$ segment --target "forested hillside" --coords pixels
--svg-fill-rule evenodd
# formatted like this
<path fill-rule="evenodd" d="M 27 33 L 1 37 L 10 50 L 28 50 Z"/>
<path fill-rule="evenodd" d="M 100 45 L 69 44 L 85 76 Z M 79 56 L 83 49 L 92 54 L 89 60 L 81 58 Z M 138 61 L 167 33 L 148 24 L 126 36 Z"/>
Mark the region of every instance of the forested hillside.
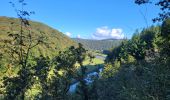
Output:
<path fill-rule="evenodd" d="M 105 50 L 109 50 L 114 47 L 118 46 L 123 40 L 124 39 L 120 40 L 122 39 L 118 40 L 120 39 L 112 39 L 98 40 L 87 39 L 73 38 L 73 40 L 84 45 L 85 48 L 89 50 L 98 50 L 102 51 Z"/>
<path fill-rule="evenodd" d="M 51 56 L 55 54 L 57 54 L 57 52 L 63 50 L 68 47 L 72 45 L 76 45 L 76 43 L 70 39 L 65 35 L 57 30 L 50 27 L 42 23 L 38 22 L 31 21 L 29 22 L 30 26 L 30 28 L 29 26 L 32 35 L 34 35 L 31 37 L 36 37 L 38 39 L 43 39 L 43 43 L 37 46 L 33 51 L 35 55 L 39 55 L 41 54 L 45 56 Z M 4 51 L 4 42 L 7 42 L 12 39 L 11 38 L 10 36 L 11 34 L 15 34 L 15 35 L 19 33 L 20 31 L 20 19 L 7 17 L 0 17 L 0 47 L 1 52 Z M 25 31 L 27 31 L 26 27 L 24 30 Z"/>

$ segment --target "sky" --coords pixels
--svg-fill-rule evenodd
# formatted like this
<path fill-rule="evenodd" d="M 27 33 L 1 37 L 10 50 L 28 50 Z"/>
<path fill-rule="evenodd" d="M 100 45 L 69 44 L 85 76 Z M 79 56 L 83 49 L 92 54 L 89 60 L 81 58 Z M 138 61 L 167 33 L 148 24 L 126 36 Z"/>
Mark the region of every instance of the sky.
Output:
<path fill-rule="evenodd" d="M 129 40 L 137 29 L 140 30 L 149 26 L 153 25 L 152 19 L 156 17 L 160 9 L 152 4 L 147 4 L 140 6 L 136 5 L 133 0 L 25 0 L 27 4 L 25 7 L 28 11 L 34 11 L 35 13 L 34 15 L 30 16 L 30 19 L 36 21 L 42 22 L 53 28 L 54 28 L 62 32 L 68 36 L 73 38 L 96 39 L 116 39 L 129 38 Z M 15 12 L 14 10 L 9 3 L 10 0 L 6 0 L 0 0 L 0 16 L 17 17 Z M 18 0 L 11 0 L 12 1 L 16 2 Z"/>

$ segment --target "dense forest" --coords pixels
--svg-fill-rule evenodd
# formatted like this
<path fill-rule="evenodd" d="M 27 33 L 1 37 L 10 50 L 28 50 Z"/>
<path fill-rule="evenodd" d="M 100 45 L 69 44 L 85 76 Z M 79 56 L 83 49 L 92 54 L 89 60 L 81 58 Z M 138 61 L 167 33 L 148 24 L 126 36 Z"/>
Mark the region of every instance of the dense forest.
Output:
<path fill-rule="evenodd" d="M 33 40 L 43 40 L 43 43 L 34 48 L 36 50 L 33 50 L 33 54 L 38 55 L 36 56 L 40 55 L 40 53 L 45 56 L 51 56 L 56 55 L 56 52 L 53 51 L 59 51 L 63 50 L 71 45 L 75 45 L 76 47 L 76 43 L 70 39 L 62 33 L 57 30 L 54 29 L 42 23 L 33 21 L 29 21 L 30 27 L 29 27 L 33 38 L 35 39 Z M 0 42 L 1 40 L 0 45 L 2 51 L 0 52 L 3 52 L 5 48 L 4 46 L 4 42 L 10 42 L 12 38 L 15 36 L 17 35 L 17 34 L 20 30 L 20 20 L 16 18 L 4 17 L 0 17 Z M 24 28 L 23 31 L 24 31 L 23 34 L 26 35 L 29 33 L 28 28 Z M 37 41 L 33 41 L 33 44 L 36 44 Z M 12 37 L 11 34 L 16 34 Z M 37 51 L 38 48 L 38 53 Z"/>
<path fill-rule="evenodd" d="M 79 43 L 83 44 L 84 48 L 87 48 L 85 49 L 96 51 L 94 50 L 100 51 L 109 50 L 114 47 L 118 46 L 123 40 L 124 39 L 109 39 L 99 40 L 85 39 L 73 38 L 73 40 Z"/>
<path fill-rule="evenodd" d="M 23 9 L 15 10 L 19 18 L 14 18 L 0 17 L 0 90 L 0 100 L 73 100 L 170 100 L 170 27 L 170 15 L 167 9 L 169 10 L 169 0 L 161 0 L 156 4 L 162 7 L 161 11 L 158 17 L 153 19 L 154 23 L 156 21 L 162 22 L 160 25 L 152 26 L 145 28 L 141 31 L 136 31 L 130 40 L 127 39 L 119 41 L 119 46 L 116 41 L 112 41 L 114 45 L 105 58 L 102 54 L 98 55 L 97 56 L 85 49 L 81 43 L 76 43 L 58 31 L 51 28 L 41 23 L 31 21 L 27 18 L 34 12 L 29 12 Z M 149 0 L 135 0 L 135 3 L 140 5 L 144 3 L 150 3 Z M 95 58 L 104 59 L 104 63 L 94 64 Z M 26 4 L 24 0 L 19 0 L 19 3 L 25 8 Z M 10 2 L 14 8 L 15 8 L 14 2 Z M 72 86 L 74 87 L 74 91 L 70 91 Z M 93 66 L 89 66 L 92 62 Z M 92 67 L 95 69 L 89 70 Z M 95 49 L 99 47 L 94 47 Z"/>
<path fill-rule="evenodd" d="M 169 50 L 169 36 L 168 32 L 170 29 L 169 24 L 170 26 L 170 19 L 168 19 L 164 22 L 163 22 L 162 26 L 153 26 L 149 28 L 145 29 L 143 29 L 143 31 L 139 33 L 135 33 L 131 40 L 122 42 L 123 43 L 119 46 L 113 49 L 111 53 L 107 56 L 106 63 L 104 70 L 102 75 L 103 79 L 99 79 L 98 89 L 104 92 L 100 93 L 102 94 L 101 99 L 105 99 L 106 98 L 109 100 L 115 99 L 118 100 L 152 100 L 169 100 L 169 92 L 170 88 L 169 87 L 170 83 L 169 76 L 170 69 Z"/>

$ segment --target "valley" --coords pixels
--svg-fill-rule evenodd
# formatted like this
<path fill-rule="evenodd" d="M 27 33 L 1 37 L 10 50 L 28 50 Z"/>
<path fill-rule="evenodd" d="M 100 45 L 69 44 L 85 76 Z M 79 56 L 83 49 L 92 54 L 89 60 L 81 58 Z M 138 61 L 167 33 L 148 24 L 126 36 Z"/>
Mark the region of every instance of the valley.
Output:
<path fill-rule="evenodd" d="M 52 0 L 48 1 L 28 0 L 11 0 L 10 2 L 1 0 L 0 3 L 1 7 L 0 12 L 0 100 L 170 100 L 170 17 L 170 0 L 134 0 L 130 1 L 124 0 L 77 0 L 73 1 L 69 0 Z"/>

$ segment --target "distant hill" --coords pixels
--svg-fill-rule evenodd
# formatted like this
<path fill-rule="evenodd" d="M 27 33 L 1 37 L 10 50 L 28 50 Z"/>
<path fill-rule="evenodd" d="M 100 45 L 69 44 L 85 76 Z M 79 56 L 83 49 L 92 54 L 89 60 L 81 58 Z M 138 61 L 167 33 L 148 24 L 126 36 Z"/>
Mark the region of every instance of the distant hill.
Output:
<path fill-rule="evenodd" d="M 76 45 L 76 42 L 75 42 L 65 35 L 57 30 L 50 27 L 42 23 L 33 21 L 29 21 L 29 22 L 31 26 L 32 35 L 37 36 L 41 36 L 45 37 L 45 43 L 47 44 L 41 44 L 34 48 L 34 53 L 37 55 L 41 54 L 40 53 L 46 56 L 49 56 L 57 54 L 58 51 L 63 50 L 68 47 L 74 45 Z M 12 27 L 13 32 L 17 33 L 20 29 L 20 24 L 19 19 L 15 18 L 5 17 L 0 17 L 0 47 L 2 47 L 4 39 L 5 40 L 9 40 L 8 34 L 11 30 Z M 3 50 L 3 48 L 0 48 L 0 52 L 4 51 Z M 11 26 L 11 21 L 14 24 L 12 25 Z"/>
<path fill-rule="evenodd" d="M 76 38 L 72 38 L 73 40 L 84 45 L 84 47 L 90 50 L 98 50 L 103 51 L 104 50 L 108 50 L 114 47 L 119 45 L 123 40 L 121 39 L 109 39 L 99 40 L 85 39 Z"/>

